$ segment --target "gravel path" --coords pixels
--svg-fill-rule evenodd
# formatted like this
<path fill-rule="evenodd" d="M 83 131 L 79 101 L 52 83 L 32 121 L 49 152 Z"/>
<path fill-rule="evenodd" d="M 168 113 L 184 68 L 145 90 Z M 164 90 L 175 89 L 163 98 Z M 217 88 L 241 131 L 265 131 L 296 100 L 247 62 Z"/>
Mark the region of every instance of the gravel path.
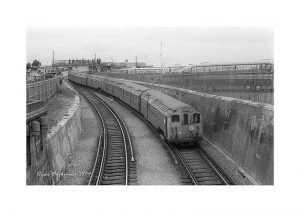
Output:
<path fill-rule="evenodd" d="M 167 152 L 162 143 L 155 133 L 141 120 L 132 113 L 129 109 L 125 108 L 115 101 L 111 101 L 106 97 L 100 94 L 96 94 L 110 104 L 119 115 L 121 115 L 127 126 L 132 140 L 134 150 L 135 158 L 137 165 L 137 185 L 176 185 L 181 184 L 180 178 L 180 174 Z"/>

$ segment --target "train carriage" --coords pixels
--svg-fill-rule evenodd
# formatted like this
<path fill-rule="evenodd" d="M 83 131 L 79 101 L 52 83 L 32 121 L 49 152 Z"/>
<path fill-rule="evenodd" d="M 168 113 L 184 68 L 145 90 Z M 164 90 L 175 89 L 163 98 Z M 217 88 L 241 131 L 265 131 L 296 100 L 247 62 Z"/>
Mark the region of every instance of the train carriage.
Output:
<path fill-rule="evenodd" d="M 113 83 L 109 80 L 105 80 L 104 82 L 103 80 L 103 91 L 104 91 L 110 94 L 110 92 L 112 92 L 113 85 L 112 87 L 111 83 Z"/>
<path fill-rule="evenodd" d="M 78 79 L 79 81 L 79 76 L 75 75 L 72 76 L 71 74 L 72 78 L 72 81 L 76 83 L 79 83 Z"/>
<path fill-rule="evenodd" d="M 130 106 L 134 108 L 135 109 L 140 112 L 141 110 L 141 96 L 143 92 L 150 89 L 151 88 L 147 88 L 147 87 L 132 83 L 127 83 L 127 90 L 130 94 Z"/>
<path fill-rule="evenodd" d="M 98 89 L 102 89 L 101 85 L 101 81 L 103 81 L 97 77 L 94 77 L 92 80 L 92 84 L 93 88 Z"/>
<path fill-rule="evenodd" d="M 112 81 L 108 81 L 104 83 L 106 84 L 106 90 L 107 88 L 106 92 L 109 94 L 110 94 L 114 96 L 113 90 L 114 82 Z"/>
<path fill-rule="evenodd" d="M 143 116 L 147 119 L 148 119 L 148 100 L 150 99 L 151 95 L 149 92 L 145 92 L 141 95 L 140 100 L 141 104 L 140 107 L 140 111 Z"/>
<path fill-rule="evenodd" d="M 85 78 L 87 77 L 83 76 L 80 75 L 76 77 L 76 82 L 79 84 L 85 85 L 85 82 L 83 82 L 87 79 Z"/>
<path fill-rule="evenodd" d="M 118 82 L 114 84 L 114 92 L 116 97 L 123 101 L 124 97 L 124 89 L 126 86 L 126 85 L 120 82 Z"/>
<path fill-rule="evenodd" d="M 103 79 L 96 77 L 95 77 L 92 82 L 94 88 L 97 89 L 101 89 L 102 90 Z"/>
<path fill-rule="evenodd" d="M 201 115 L 190 106 L 184 103 L 158 91 L 152 89 L 143 93 L 141 98 L 142 100 L 141 111 L 146 118 L 165 136 L 168 141 L 173 142 L 189 142 L 194 140 L 198 140 L 202 135 L 202 126 Z"/>
<path fill-rule="evenodd" d="M 203 123 L 201 114 L 189 105 L 156 90 L 151 89 L 137 84 L 126 81 L 113 79 L 104 77 L 95 77 L 83 74 L 69 74 L 69 78 L 70 80 L 79 84 L 86 85 L 95 88 L 99 88 L 111 95 L 117 97 L 139 112 L 170 142 L 176 142 L 180 143 L 185 142 L 192 142 L 201 139 L 203 134 Z"/>
<path fill-rule="evenodd" d="M 88 76 L 87 79 L 87 86 L 94 88 L 98 88 L 97 87 L 95 83 L 95 77 L 91 76 Z"/>
<path fill-rule="evenodd" d="M 107 90 L 105 82 L 107 79 L 108 78 L 98 77 L 97 76 L 96 82 L 98 86 L 98 88 L 99 88 L 104 91 Z"/>
<path fill-rule="evenodd" d="M 133 89 L 132 86 L 131 86 L 127 84 L 126 85 L 124 88 L 123 93 L 124 91 L 123 99 L 126 104 L 131 105 L 131 93 Z"/>
<path fill-rule="evenodd" d="M 86 76 L 82 76 L 80 80 L 81 84 L 83 85 L 87 85 L 87 76 L 85 75 Z"/>

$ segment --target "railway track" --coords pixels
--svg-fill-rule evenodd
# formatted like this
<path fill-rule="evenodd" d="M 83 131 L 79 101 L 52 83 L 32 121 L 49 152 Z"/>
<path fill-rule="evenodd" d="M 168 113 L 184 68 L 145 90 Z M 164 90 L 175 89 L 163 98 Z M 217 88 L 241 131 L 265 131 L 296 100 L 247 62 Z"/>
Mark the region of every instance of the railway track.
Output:
<path fill-rule="evenodd" d="M 202 149 L 199 145 L 187 146 L 177 146 L 172 143 L 171 148 L 177 156 L 179 160 L 185 169 L 188 175 L 183 178 L 182 180 L 184 184 L 201 185 L 234 185 L 235 183 L 226 173 L 216 162 L 213 158 Z"/>
<path fill-rule="evenodd" d="M 111 98 L 113 98 L 121 105 L 126 108 L 132 113 L 133 113 L 141 120 L 151 129 L 152 129 L 156 136 L 162 139 L 164 146 L 167 150 L 168 154 L 169 153 L 173 160 L 176 165 L 178 164 L 178 161 L 167 142 L 165 142 L 165 138 L 156 130 L 150 122 L 145 119 L 142 115 L 122 101 L 121 101 L 118 99 L 116 99 L 110 95 L 102 91 L 96 91 L 98 92 L 102 93 L 101 94 Z"/>
<path fill-rule="evenodd" d="M 96 95 L 91 90 L 84 87 L 75 85 L 73 84 L 77 91 L 83 95 L 88 102 L 92 105 L 98 116 L 101 122 L 103 130 L 103 135 L 99 136 L 97 154 L 88 184 L 91 185 L 126 185 L 135 184 L 136 180 L 135 161 L 130 136 L 125 124 L 118 114 L 112 110 L 110 106 Z"/>
<path fill-rule="evenodd" d="M 187 146 L 179 146 L 172 144 L 167 143 L 169 142 L 163 141 L 166 147 L 170 153 L 176 165 L 179 161 L 186 171 L 182 179 L 182 184 L 195 185 L 235 185 L 234 180 L 229 177 L 226 173 L 211 156 L 202 149 L 199 145 Z M 127 105 L 120 101 L 121 104 L 129 109 L 133 112 L 139 117 L 143 119 L 140 115 L 130 108 Z M 159 137 L 160 135 L 155 130 L 152 125 L 148 123 L 154 130 Z"/>

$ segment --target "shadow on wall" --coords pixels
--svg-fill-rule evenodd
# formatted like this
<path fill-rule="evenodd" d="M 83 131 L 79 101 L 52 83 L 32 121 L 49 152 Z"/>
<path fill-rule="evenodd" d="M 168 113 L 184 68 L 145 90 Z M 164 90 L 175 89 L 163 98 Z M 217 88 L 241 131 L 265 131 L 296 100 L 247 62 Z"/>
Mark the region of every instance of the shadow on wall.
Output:
<path fill-rule="evenodd" d="M 204 122 L 203 124 L 204 135 L 214 143 L 230 155 L 237 163 L 251 174 L 254 179 L 261 184 L 274 184 L 273 174 L 274 175 L 273 165 L 274 167 L 273 152 L 274 133 L 273 131 L 274 127 L 273 120 L 274 115 L 273 111 L 273 107 L 269 108 L 263 105 L 259 105 L 254 103 L 244 102 L 237 99 L 227 98 L 222 98 L 217 96 L 205 95 L 200 93 L 184 91 L 176 88 L 172 88 L 165 86 L 160 86 L 146 85 L 165 93 L 194 107 L 202 114 Z"/>

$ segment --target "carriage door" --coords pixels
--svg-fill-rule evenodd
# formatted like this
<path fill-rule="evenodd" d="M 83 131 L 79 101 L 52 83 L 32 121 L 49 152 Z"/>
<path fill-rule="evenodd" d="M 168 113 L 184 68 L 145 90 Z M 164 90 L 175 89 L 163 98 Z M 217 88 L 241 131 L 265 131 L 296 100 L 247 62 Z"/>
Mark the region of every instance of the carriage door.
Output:
<path fill-rule="evenodd" d="M 146 117 L 149 121 L 148 117 L 149 111 L 148 113 L 149 107 L 149 100 L 151 99 L 148 99 L 146 103 L 146 111 L 147 111 L 146 113 Z"/>
<path fill-rule="evenodd" d="M 188 137 L 190 136 L 189 133 L 190 135 L 189 130 L 189 114 L 187 113 L 183 113 L 182 128 L 182 137 L 185 138 L 183 137 Z"/>
<path fill-rule="evenodd" d="M 182 137 L 181 122 L 181 118 L 179 114 L 174 114 L 171 116 L 170 131 L 170 136 L 174 138 L 175 139 L 181 139 Z"/>

